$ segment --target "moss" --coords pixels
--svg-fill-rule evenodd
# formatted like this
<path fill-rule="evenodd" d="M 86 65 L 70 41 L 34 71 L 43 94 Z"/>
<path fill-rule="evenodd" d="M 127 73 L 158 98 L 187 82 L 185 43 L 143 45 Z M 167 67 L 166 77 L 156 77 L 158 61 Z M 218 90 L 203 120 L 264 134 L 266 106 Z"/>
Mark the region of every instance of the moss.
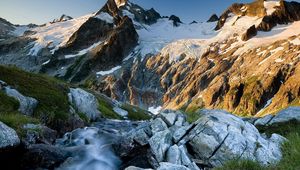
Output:
<path fill-rule="evenodd" d="M 39 120 L 31 117 L 26 116 L 16 112 L 10 113 L 2 113 L 4 112 L 0 113 L 0 121 L 4 123 L 15 130 L 20 137 L 24 137 L 25 136 L 25 132 L 22 127 L 23 127 L 23 125 L 31 123 L 35 124 L 39 124 L 40 123 Z"/>
<path fill-rule="evenodd" d="M 78 114 L 78 115 L 84 122 L 89 123 L 90 123 L 90 121 L 88 117 L 83 113 L 81 112 L 76 113 Z"/>
<path fill-rule="evenodd" d="M 18 110 L 19 106 L 19 102 L 15 99 L 6 95 L 3 91 L 0 91 L 0 113 L 7 112 L 14 112 Z"/>
<path fill-rule="evenodd" d="M 69 104 L 67 95 L 68 91 L 68 85 L 60 81 L 50 77 L 43 75 L 30 73 L 26 72 L 14 67 L 10 67 L 0 66 L 0 75 L 1 79 L 17 90 L 24 95 L 32 97 L 38 100 L 39 103 L 34 113 L 34 117 L 39 118 L 43 118 L 47 117 L 47 123 L 51 123 L 54 119 L 67 119 L 69 115 Z"/>
<path fill-rule="evenodd" d="M 138 107 L 127 104 L 123 104 L 121 108 L 127 111 L 128 113 L 128 119 L 137 121 L 142 120 L 147 120 L 151 119 L 151 117 L 148 113 L 148 111 L 146 111 Z"/>
<path fill-rule="evenodd" d="M 224 165 L 225 166 L 218 168 L 213 169 L 216 170 L 263 170 L 264 168 L 260 165 L 257 163 L 253 161 L 247 160 L 242 160 L 236 161 L 238 160 L 233 160 L 228 162 Z"/>
<path fill-rule="evenodd" d="M 105 100 L 100 98 L 99 96 L 98 98 L 99 106 L 99 110 L 105 118 L 112 119 L 117 119 L 119 120 L 124 119 L 122 117 L 113 111 L 113 107 L 106 101 Z"/>

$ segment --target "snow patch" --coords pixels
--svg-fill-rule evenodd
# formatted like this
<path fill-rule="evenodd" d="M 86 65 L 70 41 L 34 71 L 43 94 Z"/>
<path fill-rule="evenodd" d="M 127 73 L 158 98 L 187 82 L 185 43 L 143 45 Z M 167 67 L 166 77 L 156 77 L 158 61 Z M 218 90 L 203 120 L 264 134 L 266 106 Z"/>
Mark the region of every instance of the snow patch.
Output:
<path fill-rule="evenodd" d="M 108 75 L 113 73 L 121 68 L 121 66 L 117 66 L 107 71 L 100 71 L 95 74 L 99 75 L 103 76 Z"/>
<path fill-rule="evenodd" d="M 105 12 L 101 12 L 101 13 L 95 16 L 95 18 L 97 18 L 111 24 L 115 23 L 114 22 L 114 18 L 109 14 Z"/>
<path fill-rule="evenodd" d="M 18 36 L 23 36 L 26 31 L 30 29 L 29 28 L 28 26 L 19 26 L 15 27 L 15 30 L 13 31 L 12 32 L 13 35 Z"/>
<path fill-rule="evenodd" d="M 93 14 L 89 14 L 89 15 L 74 19 L 63 22 L 53 23 L 49 23 L 44 26 L 35 28 L 30 31 L 37 32 L 29 37 L 37 40 L 30 45 L 33 45 L 28 55 L 31 55 L 36 56 L 41 49 L 44 48 L 51 48 L 52 50 L 51 49 L 52 54 L 61 47 L 65 45 L 73 34 L 91 17 L 93 16 Z"/>
<path fill-rule="evenodd" d="M 289 42 L 292 44 L 297 46 L 300 45 L 300 39 L 298 38 L 295 39 Z"/>
<path fill-rule="evenodd" d="M 79 56 L 81 56 L 87 53 L 91 50 L 96 47 L 102 43 L 102 42 L 103 41 L 96 43 L 89 47 L 90 48 L 84 49 L 80 51 L 76 54 L 65 55 L 66 60 L 67 59 Z"/>
<path fill-rule="evenodd" d="M 149 106 L 148 111 L 155 115 L 159 114 L 162 109 L 162 107 L 160 106 L 156 107 L 152 106 L 154 107 L 150 107 Z"/>

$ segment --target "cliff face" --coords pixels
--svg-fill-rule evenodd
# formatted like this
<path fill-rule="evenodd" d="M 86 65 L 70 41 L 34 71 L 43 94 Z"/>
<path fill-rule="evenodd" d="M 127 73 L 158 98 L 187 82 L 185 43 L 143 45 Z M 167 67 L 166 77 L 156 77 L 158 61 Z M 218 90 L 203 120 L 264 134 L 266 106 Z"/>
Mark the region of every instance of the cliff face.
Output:
<path fill-rule="evenodd" d="M 298 78 L 300 45 L 299 40 L 299 24 L 296 10 L 291 10 L 298 8 L 299 3 L 279 1 L 272 4 L 265 4 L 269 1 L 257 1 L 250 4 L 235 4 L 231 7 L 221 16 L 218 24 L 224 25 L 220 29 L 217 36 L 206 40 L 181 40 L 167 45 L 158 55 L 151 55 L 140 61 L 136 61 L 131 68 L 125 67 L 121 72 L 122 77 L 112 75 L 103 79 L 99 79 L 92 88 L 103 92 L 119 100 L 126 100 L 136 105 L 147 107 L 160 105 L 168 109 L 179 109 L 191 112 L 201 108 L 215 108 L 224 109 L 240 115 L 254 115 L 259 116 L 276 112 L 291 105 L 299 105 L 300 87 Z M 260 27 L 265 23 L 266 18 L 272 18 L 267 23 L 273 26 L 268 26 L 270 30 Z M 250 10 L 262 6 L 262 12 Z M 290 23 L 283 27 L 282 23 Z M 243 9 L 243 16 L 241 11 L 236 9 Z M 228 16 L 223 23 L 224 16 Z M 271 6 L 275 8 L 270 11 Z M 122 87 L 120 92 L 118 87 Z"/>

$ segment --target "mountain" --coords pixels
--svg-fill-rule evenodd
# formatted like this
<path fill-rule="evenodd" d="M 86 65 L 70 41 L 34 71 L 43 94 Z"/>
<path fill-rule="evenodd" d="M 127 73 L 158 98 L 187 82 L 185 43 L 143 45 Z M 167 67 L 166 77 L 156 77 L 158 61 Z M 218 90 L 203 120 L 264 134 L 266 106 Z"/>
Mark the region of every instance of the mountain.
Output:
<path fill-rule="evenodd" d="M 97 12 L 76 18 L 63 15 L 60 18 L 42 25 L 15 25 L 4 19 L 0 20 L 0 165 L 14 169 L 120 169 L 133 170 L 145 168 L 162 170 L 166 169 L 189 169 L 193 170 L 218 168 L 223 169 L 293 169 L 299 166 L 299 158 L 300 108 L 291 106 L 299 106 L 300 88 L 299 78 L 300 74 L 300 3 L 275 0 L 259 0 L 246 4 L 237 3 L 230 6 L 219 17 L 215 14 L 206 22 L 183 23 L 177 15 L 163 16 L 154 9 L 145 9 L 138 5 L 126 0 L 110 0 Z"/>
<path fill-rule="evenodd" d="M 191 39 L 187 36 L 181 40 L 166 44 L 162 49 L 152 53 L 141 60 L 136 60 L 131 68 L 125 68 L 120 72 L 121 77 L 112 75 L 102 79 L 98 79 L 93 88 L 109 95 L 118 100 L 127 100 L 134 104 L 144 107 L 159 106 L 169 109 L 178 109 L 193 112 L 200 108 L 215 108 L 224 109 L 240 115 L 254 115 L 259 116 L 276 112 L 291 105 L 299 105 L 299 85 L 297 77 L 299 64 L 298 60 L 299 36 L 299 3 L 282 1 L 257 1 L 247 4 L 234 4 L 222 14 L 215 28 L 216 32 L 212 31 L 202 35 L 208 28 L 200 27 Z"/>
<path fill-rule="evenodd" d="M 191 24 L 182 23 L 179 18 L 174 15 L 167 17 L 163 17 L 153 9 L 145 10 L 138 5 L 127 1 L 119 1 L 109 0 L 98 12 L 77 18 L 48 24 L 32 28 L 27 27 L 27 31 L 21 36 L 12 36 L 0 42 L 0 63 L 5 64 L 12 64 L 29 71 L 44 73 L 75 83 L 88 84 L 89 88 L 103 93 L 117 100 L 130 103 L 147 109 L 161 106 L 166 109 L 179 109 L 192 112 L 200 108 L 215 108 L 224 109 L 240 115 L 255 115 L 259 116 L 276 112 L 291 105 L 298 105 L 299 91 L 297 80 L 299 33 L 299 3 L 275 0 L 260 0 L 247 4 L 233 4 L 218 18 L 215 14 L 208 20 L 213 22 L 202 22 Z"/>

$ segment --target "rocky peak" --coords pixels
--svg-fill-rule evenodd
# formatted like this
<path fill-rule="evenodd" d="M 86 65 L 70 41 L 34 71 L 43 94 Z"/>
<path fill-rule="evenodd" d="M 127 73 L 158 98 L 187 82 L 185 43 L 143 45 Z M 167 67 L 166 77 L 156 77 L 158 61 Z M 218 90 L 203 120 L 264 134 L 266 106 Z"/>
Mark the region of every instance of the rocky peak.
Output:
<path fill-rule="evenodd" d="M 213 14 L 209 19 L 207 22 L 215 22 L 219 20 L 219 17 L 215 14 Z"/>
<path fill-rule="evenodd" d="M 256 28 L 261 31 L 269 31 L 278 24 L 286 24 L 291 22 L 300 20 L 300 3 L 296 2 L 289 2 L 281 0 L 257 0 L 253 2 L 248 4 L 236 3 L 230 6 L 221 16 L 215 29 L 218 30 L 222 28 L 229 18 L 236 16 L 240 19 L 245 16 L 250 17 L 255 17 L 262 20 L 260 24 Z"/>
<path fill-rule="evenodd" d="M 176 27 L 178 27 L 181 22 L 182 24 L 182 22 L 179 17 L 175 16 L 176 15 L 172 15 L 169 17 L 170 18 L 168 19 L 173 21 L 173 25 Z"/>
<path fill-rule="evenodd" d="M 54 19 L 52 23 L 60 22 L 67 21 L 73 19 L 72 17 L 64 14 L 59 18 L 58 19 Z"/>

